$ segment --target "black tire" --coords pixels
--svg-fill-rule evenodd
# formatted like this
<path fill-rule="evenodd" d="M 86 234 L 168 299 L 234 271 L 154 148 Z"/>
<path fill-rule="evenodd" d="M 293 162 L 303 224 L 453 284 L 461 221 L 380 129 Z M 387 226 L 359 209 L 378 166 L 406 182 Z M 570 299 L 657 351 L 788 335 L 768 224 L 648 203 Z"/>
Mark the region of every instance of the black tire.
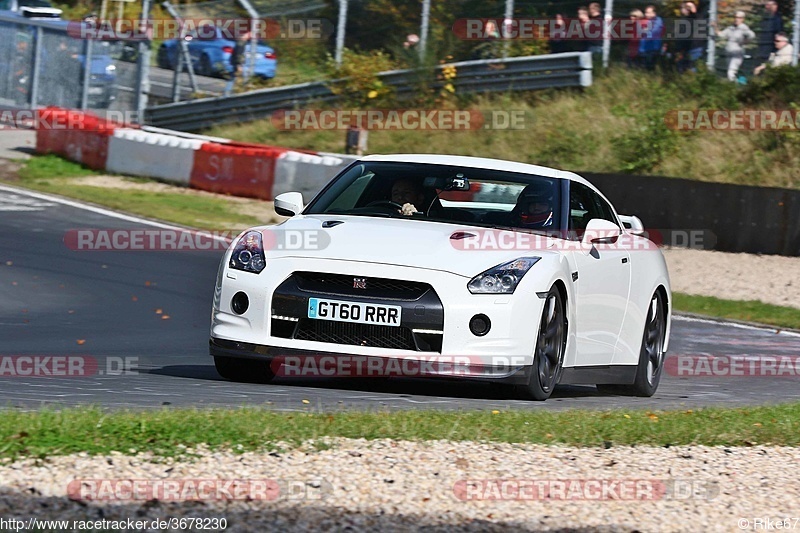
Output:
<path fill-rule="evenodd" d="M 647 397 L 653 396 L 659 385 L 662 373 L 664 360 L 664 353 L 663 348 L 666 331 L 666 315 L 663 294 L 656 290 L 651 299 L 645 324 L 640 352 L 640 357 L 634 383 L 630 385 L 597 385 L 598 392 L 619 395 Z"/>
<path fill-rule="evenodd" d="M 216 369 L 220 376 L 231 381 L 251 383 L 267 383 L 275 377 L 269 363 L 258 361 L 215 356 L 214 359 Z"/>
<path fill-rule="evenodd" d="M 548 292 L 539 326 L 539 332 L 528 383 L 517 387 L 517 396 L 522 399 L 544 401 L 550 397 L 561 376 L 567 336 L 567 324 L 564 300 L 559 290 L 554 286 Z"/>
<path fill-rule="evenodd" d="M 172 69 L 168 56 L 166 48 L 162 46 L 158 48 L 157 57 L 157 64 L 159 68 L 166 69 Z"/>
<path fill-rule="evenodd" d="M 202 55 L 200 61 L 199 66 L 199 70 L 198 74 L 202 76 L 210 77 L 214 75 L 213 69 L 209 57 L 206 55 Z"/>

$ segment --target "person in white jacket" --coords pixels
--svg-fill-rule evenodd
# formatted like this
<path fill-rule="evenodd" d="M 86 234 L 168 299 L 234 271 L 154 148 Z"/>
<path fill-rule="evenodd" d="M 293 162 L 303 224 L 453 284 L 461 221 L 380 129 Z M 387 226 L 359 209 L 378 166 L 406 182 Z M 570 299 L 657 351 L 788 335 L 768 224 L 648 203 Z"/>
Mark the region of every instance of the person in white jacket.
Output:
<path fill-rule="evenodd" d="M 754 70 L 754 74 L 757 75 L 761 74 L 768 66 L 775 67 L 783 66 L 792 64 L 793 54 L 793 47 L 789 42 L 787 35 L 782 32 L 775 34 L 774 43 L 777 51 L 771 54 L 767 62 L 759 66 Z"/>
<path fill-rule="evenodd" d="M 721 38 L 727 39 L 725 49 L 728 60 L 727 78 L 731 81 L 736 81 L 738 72 L 743 62 L 744 56 L 744 45 L 749 41 L 755 39 L 755 33 L 744 22 L 745 14 L 742 10 L 735 13 L 735 20 L 733 25 L 728 27 L 717 35 Z"/>

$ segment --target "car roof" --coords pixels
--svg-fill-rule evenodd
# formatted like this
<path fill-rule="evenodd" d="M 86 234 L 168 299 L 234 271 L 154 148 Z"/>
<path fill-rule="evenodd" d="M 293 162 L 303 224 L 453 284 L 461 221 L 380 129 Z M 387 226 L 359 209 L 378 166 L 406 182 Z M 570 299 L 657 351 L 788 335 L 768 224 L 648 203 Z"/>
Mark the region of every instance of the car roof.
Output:
<path fill-rule="evenodd" d="M 447 165 L 513 172 L 555 178 L 565 179 L 581 183 L 597 190 L 594 186 L 582 177 L 571 172 L 558 170 L 548 167 L 497 159 L 467 156 L 431 154 L 376 154 L 363 157 L 360 161 L 371 162 L 400 162 Z"/>

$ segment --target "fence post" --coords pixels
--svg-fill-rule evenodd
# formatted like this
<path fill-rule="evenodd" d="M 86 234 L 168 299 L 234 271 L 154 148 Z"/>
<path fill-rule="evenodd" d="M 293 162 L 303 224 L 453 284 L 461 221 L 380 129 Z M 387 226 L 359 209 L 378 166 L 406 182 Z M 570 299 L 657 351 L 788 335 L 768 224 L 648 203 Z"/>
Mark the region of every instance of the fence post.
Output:
<path fill-rule="evenodd" d="M 707 44 L 707 68 L 713 72 L 715 68 L 716 50 L 716 42 L 715 38 L 716 32 L 712 23 L 716 24 L 717 18 L 717 0 L 710 0 L 708 16 L 708 30 L 709 34 Z"/>
<path fill-rule="evenodd" d="M 340 66 L 342 62 L 343 51 L 345 39 L 345 33 L 347 16 L 348 0 L 339 0 L 339 11 L 336 38 L 335 60 L 336 66 Z"/>
<path fill-rule="evenodd" d="M 84 60 L 83 69 L 83 82 L 81 100 L 81 109 L 84 110 L 88 108 L 88 100 L 91 76 L 91 75 L 93 44 L 93 39 L 86 39 Z"/>
<path fill-rule="evenodd" d="M 795 6 L 793 24 L 793 54 L 792 65 L 796 67 L 798 64 L 798 55 L 800 47 L 800 0 L 795 0 Z"/>
<path fill-rule="evenodd" d="M 147 39 L 139 42 L 139 56 L 137 66 L 137 85 L 138 89 L 136 101 L 137 120 L 141 125 L 144 121 L 144 111 L 147 106 L 147 102 L 149 90 L 149 71 L 151 47 L 150 20 L 149 21 L 150 4 L 150 0 L 143 0 L 141 18 L 140 23 L 144 24 Z"/>
<path fill-rule="evenodd" d="M 426 51 L 427 42 L 429 26 L 430 8 L 430 0 L 423 0 L 421 22 L 419 49 L 420 58 L 424 60 Z"/>
<path fill-rule="evenodd" d="M 31 82 L 30 107 L 34 109 L 37 107 L 39 80 L 39 72 L 41 64 L 41 54 L 43 35 L 42 27 L 38 26 L 35 31 L 35 41 L 33 55 Z"/>
<path fill-rule="evenodd" d="M 603 24 L 603 38 L 602 61 L 603 68 L 607 68 L 609 64 L 611 40 L 610 29 L 611 23 L 613 16 L 613 0 L 606 0 Z"/>
<path fill-rule="evenodd" d="M 504 59 L 508 57 L 510 42 L 510 38 L 508 35 L 510 29 L 512 25 L 512 21 L 514 10 L 514 0 L 506 0 L 504 16 L 503 27 L 501 30 L 501 36 L 504 40 L 503 51 L 502 56 Z"/>
<path fill-rule="evenodd" d="M 182 57 L 186 64 L 192 91 L 196 93 L 198 88 L 194 73 L 193 66 L 186 41 L 185 42 L 186 27 L 183 19 L 174 8 L 170 2 L 166 1 L 161 4 L 168 12 L 180 25 L 178 44 L 179 51 L 178 60 Z M 174 77 L 173 84 L 173 102 L 179 101 L 180 89 L 176 89 L 179 80 L 177 73 L 182 71 L 182 68 L 178 68 Z"/>

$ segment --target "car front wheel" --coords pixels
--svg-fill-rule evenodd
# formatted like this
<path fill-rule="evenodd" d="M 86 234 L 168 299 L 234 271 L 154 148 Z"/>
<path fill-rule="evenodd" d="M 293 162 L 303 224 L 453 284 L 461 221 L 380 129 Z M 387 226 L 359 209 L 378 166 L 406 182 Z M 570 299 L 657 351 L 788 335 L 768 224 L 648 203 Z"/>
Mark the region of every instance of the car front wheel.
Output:
<path fill-rule="evenodd" d="M 565 350 L 567 329 L 567 322 L 563 299 L 558 289 L 554 285 L 546 295 L 544 308 L 540 322 L 536 348 L 528 383 L 519 387 L 516 392 L 520 398 L 525 399 L 543 401 L 550 397 L 560 377 Z"/>

